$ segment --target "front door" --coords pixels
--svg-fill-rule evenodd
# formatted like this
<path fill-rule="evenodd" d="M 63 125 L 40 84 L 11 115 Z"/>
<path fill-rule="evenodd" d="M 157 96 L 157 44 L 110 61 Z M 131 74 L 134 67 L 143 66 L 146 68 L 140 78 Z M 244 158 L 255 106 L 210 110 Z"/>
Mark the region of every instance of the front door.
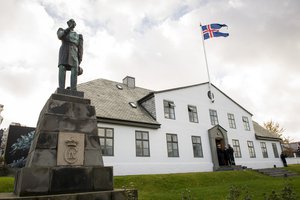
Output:
<path fill-rule="evenodd" d="M 212 128 L 208 130 L 210 144 L 212 160 L 213 165 L 213 169 L 214 171 L 220 168 L 220 166 L 226 165 L 225 164 L 225 153 L 224 151 L 225 147 L 228 143 L 227 132 L 224 128 L 219 125 L 217 125 Z"/>

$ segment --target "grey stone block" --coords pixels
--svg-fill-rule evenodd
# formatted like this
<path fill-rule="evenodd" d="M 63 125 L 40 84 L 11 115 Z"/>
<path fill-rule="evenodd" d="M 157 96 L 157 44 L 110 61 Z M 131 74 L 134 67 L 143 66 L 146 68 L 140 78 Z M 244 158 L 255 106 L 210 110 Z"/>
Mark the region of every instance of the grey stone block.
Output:
<path fill-rule="evenodd" d="M 85 144 L 85 149 L 99 149 L 97 150 L 101 151 L 99 137 L 98 135 L 87 135 L 86 133 Z"/>
<path fill-rule="evenodd" d="M 95 130 L 97 130 L 97 120 L 95 119 L 82 119 L 72 118 L 60 115 L 58 116 L 53 114 L 47 113 L 44 116 L 44 120 L 41 122 L 40 131 L 51 132 L 56 132 L 63 131 L 68 132 L 66 131 L 73 132 L 78 132 L 90 134 L 91 133 L 95 133 Z"/>
<path fill-rule="evenodd" d="M 22 196 L 25 195 L 42 194 L 46 194 L 48 193 L 49 183 L 49 176 L 50 178 L 49 172 L 50 174 L 49 168 L 22 168 L 17 173 L 17 177 L 15 183 L 15 188 L 14 190 L 15 194 Z"/>
<path fill-rule="evenodd" d="M 51 194 L 58 193 L 82 192 L 93 191 L 91 178 L 92 168 L 86 167 L 58 167 L 56 168 L 52 168 L 51 186 L 50 191 Z"/>
<path fill-rule="evenodd" d="M 111 191 L 98 191 L 94 192 L 76 193 L 61 194 L 49 195 L 38 195 L 22 197 L 19 197 L 11 193 L 0 193 L 0 200 L 5 200 L 9 199 L 14 200 L 42 200 L 128 200 L 125 193 L 124 194 L 124 190 L 115 190 Z"/>
<path fill-rule="evenodd" d="M 87 166 L 103 166 L 103 161 L 101 153 L 102 152 L 97 149 L 87 149 L 85 150 L 84 161 L 84 165 Z"/>
<path fill-rule="evenodd" d="M 44 149 L 37 149 L 31 153 L 32 159 L 28 162 L 27 163 L 26 167 L 52 167 L 56 166 L 57 151 L 56 150 Z"/>
<path fill-rule="evenodd" d="M 96 167 L 94 168 L 93 169 L 93 180 L 94 190 L 113 190 L 113 168 L 111 167 Z"/>
<path fill-rule="evenodd" d="M 38 137 L 36 145 L 37 150 L 38 149 L 56 149 L 57 147 L 58 139 L 57 135 L 59 134 L 56 132 L 51 132 L 45 133 L 47 132 L 41 132 Z"/>
<path fill-rule="evenodd" d="M 67 116 L 72 118 L 83 119 L 92 118 L 96 118 L 96 114 L 95 109 L 94 107 L 88 104 L 84 104 L 72 102 L 68 102 L 56 100 L 51 100 L 53 101 L 50 101 L 49 100 L 47 113 L 50 113 L 54 114 Z"/>
<path fill-rule="evenodd" d="M 57 88 L 56 93 L 58 94 L 67 95 L 79 97 L 83 98 L 84 96 L 84 92 L 71 90 L 65 89 Z"/>
<path fill-rule="evenodd" d="M 112 198 L 112 193 L 110 192 L 103 192 L 99 193 L 92 193 L 84 195 L 82 195 L 78 196 L 77 200 L 111 200 Z"/>

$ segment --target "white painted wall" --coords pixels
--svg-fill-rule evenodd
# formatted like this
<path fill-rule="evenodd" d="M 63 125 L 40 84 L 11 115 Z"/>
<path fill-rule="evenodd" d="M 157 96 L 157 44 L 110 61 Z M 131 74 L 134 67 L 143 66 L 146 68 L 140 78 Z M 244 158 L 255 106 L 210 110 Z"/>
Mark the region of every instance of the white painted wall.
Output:
<path fill-rule="evenodd" d="M 157 121 L 161 124 L 161 128 L 157 130 L 133 127 L 109 124 L 99 124 L 100 127 L 108 127 L 114 129 L 114 157 L 104 156 L 103 158 L 105 166 L 114 166 L 114 175 L 143 174 L 180 173 L 189 172 L 212 171 L 213 167 L 208 135 L 208 129 L 212 128 L 209 113 L 209 109 L 217 110 L 219 123 L 222 127 L 226 129 L 229 143 L 232 144 L 232 139 L 239 140 L 241 150 L 242 158 L 236 158 L 236 164 L 246 166 L 249 168 L 263 168 L 276 166 L 281 168 L 282 164 L 281 159 L 274 157 L 271 141 L 262 141 L 266 142 L 269 158 L 263 158 L 260 145 L 260 141 L 256 140 L 251 119 L 251 115 L 213 87 L 213 92 L 215 96 L 215 102 L 211 103 L 207 96 L 208 85 L 201 85 L 199 86 L 159 93 L 155 93 L 155 101 Z M 150 157 L 137 157 L 135 149 L 135 130 L 145 131 L 149 131 Z M 167 150 L 166 133 L 177 134 L 178 138 L 179 153 L 179 157 L 168 157 Z M 204 158 L 194 158 L 192 145 L 191 136 L 201 136 Z M 163 100 L 168 100 L 173 101 L 175 105 L 175 120 L 165 118 L 164 113 Z M 188 109 L 188 105 L 196 106 L 197 110 L 199 123 L 189 122 Z M 247 144 L 247 140 L 253 141 L 257 158 L 250 158 Z M 229 128 L 227 113 L 234 114 L 236 125 L 236 129 Z M 250 131 L 244 130 L 242 116 L 248 117 L 250 124 Z M 273 143 L 277 143 L 278 153 L 281 153 L 280 143 L 276 142 Z"/>
<path fill-rule="evenodd" d="M 287 163 L 288 165 L 291 164 L 300 164 L 300 157 L 296 157 L 296 155 L 294 152 L 294 157 L 290 157 L 286 158 Z"/>

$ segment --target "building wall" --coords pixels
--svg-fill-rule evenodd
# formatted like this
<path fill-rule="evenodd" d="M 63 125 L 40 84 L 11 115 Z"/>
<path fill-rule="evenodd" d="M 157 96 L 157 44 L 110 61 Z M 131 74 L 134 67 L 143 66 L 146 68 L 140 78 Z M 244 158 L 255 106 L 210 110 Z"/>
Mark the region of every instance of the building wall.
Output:
<path fill-rule="evenodd" d="M 213 91 L 215 98 L 215 102 L 211 103 L 207 96 L 207 85 L 199 85 L 201 86 L 192 87 L 179 90 L 174 90 L 167 92 L 155 93 L 155 101 L 156 115 L 157 121 L 162 124 L 160 129 L 150 129 L 99 123 L 100 127 L 114 128 L 114 156 L 104 156 L 103 160 L 106 166 L 114 166 L 114 175 L 143 174 L 180 173 L 189 172 L 212 171 L 213 167 L 208 135 L 208 129 L 212 128 L 210 120 L 209 109 L 213 109 L 217 111 L 219 123 L 223 128 L 227 130 L 228 142 L 232 145 L 232 139 L 239 140 L 242 158 L 235 158 L 236 164 L 246 166 L 249 168 L 263 168 L 276 166 L 281 167 L 282 165 L 280 158 L 274 158 L 272 143 L 276 143 L 279 155 L 281 151 L 279 142 L 263 141 L 256 140 L 251 119 L 251 114 L 246 111 L 214 88 Z M 135 134 L 136 130 L 149 132 L 150 153 L 149 157 L 136 157 Z M 179 157 L 168 157 L 166 135 L 168 133 L 177 134 L 178 139 Z M 193 154 L 193 149 L 191 136 L 200 136 L 202 144 L 203 158 L 195 158 Z M 175 105 L 175 120 L 165 118 L 163 102 L 165 100 L 173 101 Z M 188 109 L 188 105 L 192 105 L 197 107 L 198 123 L 189 122 Z M 247 141 L 253 141 L 256 155 L 256 158 L 250 158 Z M 227 113 L 234 114 L 236 126 L 236 129 L 229 128 Z M 265 142 L 268 150 L 268 158 L 263 158 L 260 145 L 260 142 Z M 243 116 L 248 117 L 250 126 L 250 131 L 244 130 L 242 119 Z"/>
<path fill-rule="evenodd" d="M 171 173 L 188 172 L 211 171 L 211 163 L 207 162 L 202 159 L 191 159 L 193 154 L 191 145 L 188 149 L 184 143 L 178 148 L 182 149 L 182 152 L 187 151 L 191 155 L 185 158 L 186 157 L 181 156 L 180 159 L 174 158 L 168 158 L 167 152 L 166 135 L 158 130 L 149 129 L 143 128 L 124 126 L 109 124 L 99 123 L 98 125 L 99 127 L 114 128 L 114 156 L 103 156 L 103 159 L 105 166 L 114 166 L 114 175 L 144 174 L 154 174 Z M 135 131 L 149 131 L 150 157 L 136 157 L 135 135 Z M 203 166 L 200 170 L 199 163 Z M 189 141 L 185 141 L 188 143 Z"/>
<path fill-rule="evenodd" d="M 180 162 L 194 162 L 194 169 L 203 171 L 212 170 L 212 160 L 210 150 L 208 134 L 207 130 L 213 127 L 210 121 L 209 109 L 213 109 L 217 111 L 219 123 L 221 126 L 227 130 L 228 142 L 232 147 L 232 139 L 239 140 L 242 158 L 235 158 L 236 164 L 246 166 L 250 168 L 256 168 L 273 167 L 273 165 L 282 166 L 281 158 L 275 158 L 274 155 L 271 143 L 276 143 L 279 155 L 281 151 L 279 142 L 263 141 L 266 142 L 269 158 L 263 158 L 260 145 L 260 141 L 256 140 L 253 127 L 251 114 L 246 111 L 220 92 L 214 88 L 212 90 L 216 99 L 213 104 L 207 96 L 208 86 L 206 85 L 201 85 L 199 86 L 155 94 L 156 107 L 157 111 L 157 121 L 162 124 L 160 130 L 161 134 L 171 133 L 178 134 L 179 146 L 179 158 L 176 159 Z M 198 158 L 193 158 L 191 135 L 196 135 L 201 136 L 204 157 L 200 159 Z M 163 100 L 173 101 L 175 105 L 175 120 L 165 118 L 164 113 Z M 199 123 L 189 122 L 188 109 L 187 105 L 192 105 L 197 107 L 197 111 Z M 250 156 L 247 141 L 253 141 L 256 154 L 256 158 L 250 158 Z M 230 128 L 228 120 L 227 113 L 234 114 L 236 126 L 236 129 Z M 244 129 L 242 118 L 244 116 L 249 119 L 250 131 Z M 206 162 L 206 166 L 202 164 Z"/>

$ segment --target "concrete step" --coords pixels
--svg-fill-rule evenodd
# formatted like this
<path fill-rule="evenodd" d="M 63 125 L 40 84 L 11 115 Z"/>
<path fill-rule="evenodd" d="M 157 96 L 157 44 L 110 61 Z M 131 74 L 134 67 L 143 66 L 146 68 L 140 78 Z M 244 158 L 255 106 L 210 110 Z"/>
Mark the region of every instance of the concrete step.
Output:
<path fill-rule="evenodd" d="M 218 171 L 227 171 L 242 170 L 247 169 L 247 167 L 239 165 L 234 165 L 230 166 L 220 166 L 219 169 L 215 170 Z"/>
<path fill-rule="evenodd" d="M 266 175 L 274 177 L 284 177 L 299 176 L 299 174 L 292 172 L 289 171 L 285 169 L 281 168 L 267 168 L 265 169 L 257 169 L 256 171 L 265 175 Z"/>

